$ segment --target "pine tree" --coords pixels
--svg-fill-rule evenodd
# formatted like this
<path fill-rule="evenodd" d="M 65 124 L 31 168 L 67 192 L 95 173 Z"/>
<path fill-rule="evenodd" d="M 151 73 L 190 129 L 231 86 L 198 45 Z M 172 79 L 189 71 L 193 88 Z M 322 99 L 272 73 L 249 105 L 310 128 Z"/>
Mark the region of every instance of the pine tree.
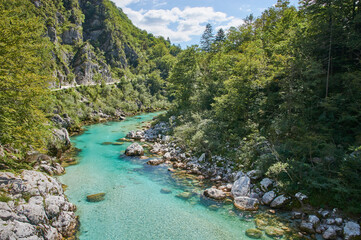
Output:
<path fill-rule="evenodd" d="M 200 44 L 201 42 L 201 48 L 203 51 L 210 52 L 211 50 L 212 45 L 214 41 L 213 30 L 212 25 L 208 23 L 206 26 L 206 28 L 201 38 Z"/>
<path fill-rule="evenodd" d="M 224 42 L 226 40 L 226 36 L 224 30 L 221 28 L 220 28 L 217 33 L 216 37 L 215 38 L 215 42 Z"/>

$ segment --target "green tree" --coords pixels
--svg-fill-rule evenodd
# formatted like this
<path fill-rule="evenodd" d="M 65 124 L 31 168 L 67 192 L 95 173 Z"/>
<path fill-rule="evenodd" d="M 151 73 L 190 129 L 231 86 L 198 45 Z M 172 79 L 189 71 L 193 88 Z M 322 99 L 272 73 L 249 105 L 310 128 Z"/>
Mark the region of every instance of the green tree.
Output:
<path fill-rule="evenodd" d="M 46 126 L 47 121 L 41 109 L 48 94 L 48 85 L 50 73 L 49 68 L 49 63 L 50 57 L 48 43 L 48 39 L 44 38 L 45 32 L 40 18 L 36 17 L 34 5 L 30 1 L 24 0 L 15 1 L 11 0 L 3 0 L 0 5 L 0 15 L 2 16 L 0 20 L 0 130 L 0 142 L 3 144 L 11 144 L 17 148 L 25 150 L 31 146 L 36 149 L 44 150 L 46 143 Z"/>
<path fill-rule="evenodd" d="M 201 49 L 206 52 L 210 52 L 211 50 L 212 45 L 214 41 L 213 29 L 211 24 L 209 22 L 206 26 L 205 30 L 201 38 L 200 45 L 201 43 Z"/>
<path fill-rule="evenodd" d="M 183 109 L 191 106 L 191 98 L 196 90 L 198 78 L 198 66 L 196 58 L 197 52 L 195 47 L 189 47 L 180 54 L 178 55 L 177 60 L 171 72 L 168 82 L 168 87 L 170 96 L 174 99 L 180 109 Z"/>

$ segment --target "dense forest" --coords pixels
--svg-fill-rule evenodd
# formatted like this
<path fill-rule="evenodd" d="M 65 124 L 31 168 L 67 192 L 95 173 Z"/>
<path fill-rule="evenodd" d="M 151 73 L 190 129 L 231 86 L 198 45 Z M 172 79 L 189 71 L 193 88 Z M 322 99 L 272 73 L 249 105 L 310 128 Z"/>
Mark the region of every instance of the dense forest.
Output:
<path fill-rule="evenodd" d="M 360 149 L 361 143 L 361 61 L 361 1 L 344 0 L 323 1 L 301 1 L 299 9 L 289 5 L 288 1 L 279 1 L 277 5 L 266 10 L 257 18 L 250 15 L 241 26 L 231 28 L 225 36 L 221 28 L 214 37 L 211 25 L 207 25 L 199 47 L 189 47 L 180 54 L 169 78 L 169 92 L 174 100 L 174 105 L 168 114 L 177 116 L 178 126 L 173 130 L 176 136 L 199 153 L 206 152 L 210 162 L 212 154 L 226 156 L 228 161 L 214 163 L 218 165 L 230 164 L 239 169 L 258 169 L 268 176 L 277 180 L 281 187 L 288 192 L 307 191 L 313 204 L 337 207 L 360 213 L 361 190 L 359 186 L 361 169 Z"/>
<path fill-rule="evenodd" d="M 361 178 L 361 1 L 351 0 L 302 0 L 298 9 L 289 5 L 288 1 L 280 0 L 277 5 L 266 10 L 258 17 L 248 16 L 243 25 L 233 27 L 226 31 L 220 29 L 214 35 L 212 26 L 208 23 L 199 46 L 192 46 L 183 50 L 161 37 L 156 37 L 135 27 L 123 12 L 108 0 L 66 0 L 58 1 L 2 0 L 0 6 L 0 117 L 0 143 L 19 149 L 22 156 L 32 148 L 46 153 L 54 124 L 49 120 L 57 114 L 67 114 L 78 125 L 87 120 L 100 118 L 94 115 L 94 111 L 112 115 L 119 111 L 131 113 L 169 108 L 168 116 L 176 116 L 176 125 L 172 132 L 183 144 L 198 153 L 206 153 L 207 161 L 212 161 L 212 155 L 222 155 L 226 161 L 214 163 L 220 166 L 227 164 L 236 169 L 257 169 L 267 176 L 277 180 L 280 187 L 291 194 L 301 190 L 310 196 L 312 204 L 336 207 L 355 213 L 360 213 L 361 189 L 359 185 Z M 15 168 L 19 166 L 10 159 L 4 159 L 4 163 Z M 77 88 L 61 90 L 63 86 L 84 85 Z"/>

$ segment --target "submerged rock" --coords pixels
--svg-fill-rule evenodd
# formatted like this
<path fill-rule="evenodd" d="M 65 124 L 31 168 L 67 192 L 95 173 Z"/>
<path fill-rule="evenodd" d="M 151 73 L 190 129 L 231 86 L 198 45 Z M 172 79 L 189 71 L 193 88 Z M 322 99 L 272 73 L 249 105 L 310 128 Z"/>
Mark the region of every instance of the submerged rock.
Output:
<path fill-rule="evenodd" d="M 220 207 L 218 205 L 212 204 L 214 205 L 210 205 L 208 208 L 211 210 L 215 211 L 219 209 Z"/>
<path fill-rule="evenodd" d="M 267 236 L 272 237 L 282 237 L 284 234 L 284 230 L 281 229 L 276 227 L 270 226 L 269 226 L 265 228 L 265 232 Z"/>
<path fill-rule="evenodd" d="M 105 193 L 98 193 L 96 194 L 88 195 L 86 199 L 87 199 L 88 202 L 99 202 L 104 200 L 105 198 Z"/>
<path fill-rule="evenodd" d="M 125 154 L 128 156 L 140 156 L 144 155 L 144 150 L 142 146 L 137 143 L 134 143 L 132 144 L 126 149 Z"/>
<path fill-rule="evenodd" d="M 164 194 L 169 194 L 173 192 L 171 190 L 166 188 L 163 188 L 159 191 Z"/>
<path fill-rule="evenodd" d="M 180 193 L 175 196 L 181 199 L 186 200 L 192 197 L 192 193 L 190 192 L 185 192 L 187 191 Z"/>
<path fill-rule="evenodd" d="M 247 236 L 254 239 L 258 239 L 262 238 L 262 231 L 261 231 L 257 229 L 247 229 L 245 233 L 246 235 Z"/>
<path fill-rule="evenodd" d="M 259 203 L 258 199 L 248 197 L 242 196 L 244 197 L 238 197 L 234 199 L 234 203 L 235 207 L 236 207 L 241 210 L 248 211 L 254 211 L 258 210 L 259 204 Z"/>

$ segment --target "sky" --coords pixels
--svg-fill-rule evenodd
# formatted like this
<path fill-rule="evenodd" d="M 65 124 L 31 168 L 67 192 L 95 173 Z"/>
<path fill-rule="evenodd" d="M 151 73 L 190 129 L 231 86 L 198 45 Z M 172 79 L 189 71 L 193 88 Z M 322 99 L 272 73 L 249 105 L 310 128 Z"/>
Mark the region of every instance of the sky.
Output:
<path fill-rule="evenodd" d="M 242 24 L 244 19 L 252 13 L 255 17 L 260 16 L 263 11 L 277 3 L 277 0 L 112 0 L 117 6 L 121 8 L 138 28 L 143 29 L 156 36 L 162 36 L 165 38 L 169 37 L 172 43 L 176 44 L 180 44 L 183 48 L 194 44 L 198 44 L 205 29 L 206 23 L 211 23 L 215 32 L 220 28 L 226 30 L 232 26 L 238 26 Z M 296 6 L 299 0 L 290 0 L 291 4 Z"/>

